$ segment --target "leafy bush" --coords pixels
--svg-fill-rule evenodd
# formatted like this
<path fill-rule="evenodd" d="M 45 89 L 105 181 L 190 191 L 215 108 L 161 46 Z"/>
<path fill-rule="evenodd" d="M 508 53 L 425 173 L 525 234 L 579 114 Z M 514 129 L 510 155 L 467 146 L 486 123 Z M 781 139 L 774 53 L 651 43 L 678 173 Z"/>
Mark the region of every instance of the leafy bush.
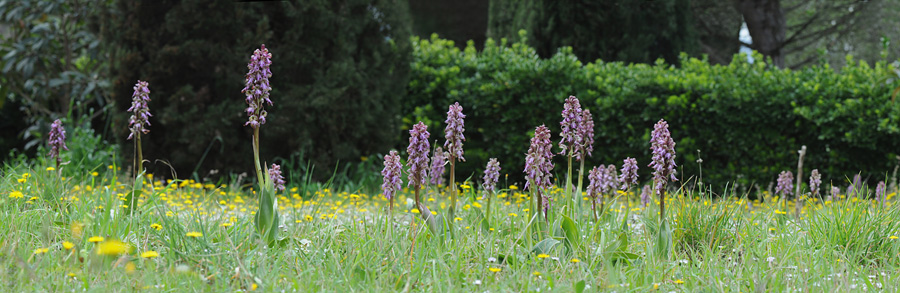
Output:
<path fill-rule="evenodd" d="M 473 172 L 491 157 L 498 157 L 505 171 L 520 181 L 531 128 L 546 123 L 558 140 L 560 115 L 564 99 L 570 95 L 580 97 L 583 106 L 593 112 L 596 127 L 594 152 L 587 164 L 619 163 L 626 157 L 635 157 L 642 167 L 639 172 L 642 179 L 649 179 L 649 137 L 653 124 L 661 118 L 667 120 L 676 143 L 678 176 L 687 179 L 698 174 L 697 150 L 702 150 L 704 181 L 720 188 L 727 182 L 766 184 L 774 179 L 781 170 L 794 170 L 800 145 L 808 146 L 804 174 L 817 167 L 823 175 L 823 183 L 846 184 L 846 175 L 862 171 L 874 180 L 893 168 L 900 144 L 900 104 L 891 101 L 890 92 L 899 82 L 881 82 L 894 69 L 884 63 L 870 65 L 850 61 L 839 73 L 827 65 L 810 67 L 799 71 L 771 69 L 763 62 L 752 64 L 739 54 L 728 66 L 712 65 L 703 60 L 681 56 L 679 68 L 660 61 L 653 65 L 598 61 L 584 65 L 572 54 L 572 48 L 564 47 L 548 59 L 540 59 L 535 50 L 526 45 L 526 33 L 520 32 L 521 41 L 511 44 L 488 40 L 482 53 L 470 46 L 460 51 L 450 42 L 434 36 L 429 40 L 413 39 L 412 76 L 402 108 L 405 128 L 420 120 L 430 123 L 430 129 L 440 129 L 446 107 L 457 100 L 465 108 L 467 129 L 466 162 L 457 167 L 464 173 Z"/>
<path fill-rule="evenodd" d="M 109 170 L 108 165 L 118 166 L 127 159 L 130 163 L 130 156 L 123 160 L 120 156 L 120 147 L 105 140 L 92 128 L 86 117 L 77 122 L 71 122 L 67 119 L 62 119 L 66 132 L 66 144 L 69 150 L 59 152 L 63 162 L 67 162 L 66 166 L 62 167 L 62 175 L 71 177 L 96 172 L 100 175 L 114 170 Z M 55 165 L 55 161 L 47 157 L 48 150 L 46 138 L 37 148 L 37 155 L 41 164 L 38 169 Z M 50 130 L 48 125 L 45 135 Z"/>
<path fill-rule="evenodd" d="M 3 122 L 0 126 L 5 138 L 0 140 L 0 151 L 5 155 L 10 148 L 25 148 L 32 155 L 36 146 L 46 141 L 46 132 L 42 132 L 55 119 L 65 117 L 71 119 L 86 117 L 94 122 L 96 118 L 104 118 L 112 102 L 108 92 L 110 84 L 107 74 L 108 65 L 106 53 L 96 33 L 91 31 L 90 21 L 109 6 L 103 1 L 41 0 L 5 1 L 0 1 L 0 26 L 3 36 L 0 40 L 0 103 L 0 110 L 12 121 Z M 23 138 L 27 141 L 24 145 L 6 141 L 7 137 L 16 140 Z"/>

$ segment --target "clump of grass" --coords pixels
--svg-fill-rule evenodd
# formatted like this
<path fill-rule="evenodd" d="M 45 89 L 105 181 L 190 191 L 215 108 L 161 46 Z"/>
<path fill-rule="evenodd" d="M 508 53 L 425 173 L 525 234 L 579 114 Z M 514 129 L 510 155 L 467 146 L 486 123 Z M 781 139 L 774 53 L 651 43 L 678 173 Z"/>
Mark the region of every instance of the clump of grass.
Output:
<path fill-rule="evenodd" d="M 736 229 L 740 222 L 736 221 L 740 207 L 732 207 L 730 200 L 717 200 L 707 197 L 696 200 L 681 197 L 669 202 L 671 203 L 672 219 L 673 239 L 679 248 L 696 250 L 709 249 L 715 250 L 720 249 L 730 249 L 734 246 Z"/>
<path fill-rule="evenodd" d="M 894 208 L 885 210 L 874 206 L 869 201 L 852 199 L 844 201 L 835 201 L 810 214 L 807 220 L 805 230 L 809 232 L 810 245 L 820 249 L 832 250 L 850 259 L 869 262 L 883 262 L 892 259 L 896 262 L 895 256 L 890 253 L 897 244 L 896 239 L 900 224 L 896 220 L 900 215 L 900 210 Z"/>

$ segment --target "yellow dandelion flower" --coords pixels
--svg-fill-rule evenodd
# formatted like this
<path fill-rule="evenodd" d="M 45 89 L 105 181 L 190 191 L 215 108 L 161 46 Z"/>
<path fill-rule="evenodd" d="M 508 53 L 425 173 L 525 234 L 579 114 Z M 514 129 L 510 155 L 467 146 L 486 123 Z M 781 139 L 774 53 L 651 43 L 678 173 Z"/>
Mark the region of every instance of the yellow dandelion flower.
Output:
<path fill-rule="evenodd" d="M 47 253 L 49 250 L 49 248 L 38 248 L 33 251 L 33 254 L 40 254 Z"/>
<path fill-rule="evenodd" d="M 28 180 L 25 178 L 20 178 L 16 180 L 18 181 L 16 182 L 20 183 L 24 183 Z"/>
<path fill-rule="evenodd" d="M 92 172 L 91 175 L 95 177 L 99 175 L 99 173 L 95 171 L 96 172 Z"/>
<path fill-rule="evenodd" d="M 97 254 L 99 255 L 116 256 L 129 253 L 132 250 L 130 245 L 120 241 L 116 240 L 109 240 L 103 242 L 98 245 L 97 250 Z"/>
<path fill-rule="evenodd" d="M 511 217 L 517 217 L 517 214 L 515 213 L 509 213 L 508 216 Z"/>
<path fill-rule="evenodd" d="M 96 243 L 101 242 L 105 240 L 105 238 L 101 236 L 93 236 L 88 239 L 88 241 L 92 243 Z"/>
<path fill-rule="evenodd" d="M 70 250 L 74 248 L 74 244 L 73 243 L 68 241 L 64 241 L 62 244 L 63 248 L 66 250 Z"/>
<path fill-rule="evenodd" d="M 128 262 L 125 266 L 125 272 L 128 274 L 133 274 L 136 269 L 136 265 L 132 262 Z"/>
<path fill-rule="evenodd" d="M 51 166 L 52 167 L 48 167 L 47 166 L 46 171 L 55 171 L 55 168 Z"/>
<path fill-rule="evenodd" d="M 490 271 L 496 273 L 501 271 L 502 270 L 501 268 L 491 267 L 487 269 Z"/>
<path fill-rule="evenodd" d="M 454 221 L 458 221 L 456 222 L 461 221 L 462 221 L 462 218 L 458 217 L 456 217 L 455 216 Z"/>
<path fill-rule="evenodd" d="M 575 263 L 579 263 L 580 261 L 579 259 L 575 258 L 574 258 L 570 260 L 570 262 Z"/>
<path fill-rule="evenodd" d="M 152 223 L 150 226 L 150 228 L 154 229 L 158 231 L 162 229 L 162 226 L 160 224 L 156 223 Z"/>
<path fill-rule="evenodd" d="M 202 237 L 202 233 L 200 232 L 193 231 L 186 233 L 187 238 L 188 237 L 192 237 L 196 238 L 198 237 Z"/>
<path fill-rule="evenodd" d="M 255 283 L 253 283 L 251 287 L 251 291 L 254 291 L 258 289 L 258 285 Z"/>
<path fill-rule="evenodd" d="M 23 198 L 24 196 L 21 192 L 17 191 L 11 191 L 9 195 L 10 198 Z"/>
<path fill-rule="evenodd" d="M 894 235 L 893 235 L 889 237 L 889 239 L 894 240 L 898 239 L 898 236 Z"/>
<path fill-rule="evenodd" d="M 678 279 L 673 282 L 676 284 L 684 284 L 684 281 L 680 279 Z"/>
<path fill-rule="evenodd" d="M 226 228 L 231 226 L 234 224 L 231 222 L 225 222 L 221 224 L 222 227 L 226 227 Z"/>
<path fill-rule="evenodd" d="M 83 229 L 84 225 L 78 222 L 72 222 L 70 225 L 71 233 L 72 231 L 72 236 L 75 238 L 81 238 L 83 233 Z"/>
<path fill-rule="evenodd" d="M 151 251 L 146 251 L 140 254 L 142 255 L 139 255 L 143 258 L 150 259 L 155 258 L 159 256 L 159 254 L 155 251 L 149 250 Z"/>
<path fill-rule="evenodd" d="M 538 258 L 542 258 L 540 259 L 547 258 L 550 256 L 548 254 L 540 253 L 542 254 L 538 254 L 537 257 Z"/>
<path fill-rule="evenodd" d="M 482 208 L 482 206 L 479 202 L 475 202 L 471 205 L 477 208 Z"/>
<path fill-rule="evenodd" d="M 535 276 L 540 276 L 541 274 L 540 272 L 536 271 L 535 271 L 531 274 Z"/>
<path fill-rule="evenodd" d="M 515 185 L 510 185 L 509 188 L 511 190 L 518 190 L 518 187 Z"/>

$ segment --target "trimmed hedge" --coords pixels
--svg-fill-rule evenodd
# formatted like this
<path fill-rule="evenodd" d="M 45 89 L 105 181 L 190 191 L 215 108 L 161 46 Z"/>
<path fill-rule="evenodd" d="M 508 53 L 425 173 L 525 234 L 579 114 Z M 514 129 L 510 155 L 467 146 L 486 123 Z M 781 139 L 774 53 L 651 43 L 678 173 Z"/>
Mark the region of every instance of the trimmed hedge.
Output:
<path fill-rule="evenodd" d="M 860 172 L 872 183 L 882 179 L 897 163 L 896 157 L 900 146 L 900 105 L 891 101 L 890 90 L 898 86 L 898 81 L 885 82 L 893 69 L 882 62 L 872 66 L 848 58 L 848 65 L 838 72 L 827 65 L 814 66 L 798 71 L 771 69 L 764 62 L 748 63 L 745 56 L 737 54 L 729 66 L 711 65 L 706 61 L 682 55 L 678 67 L 658 61 L 654 65 L 598 62 L 583 64 L 573 55 L 571 48 L 563 47 L 549 59 L 542 59 L 523 41 L 511 44 L 487 40 L 483 52 L 476 52 L 472 45 L 461 51 L 450 42 L 433 35 L 430 40 L 413 39 L 413 60 L 407 98 L 402 104 L 402 113 L 411 113 L 402 121 L 407 128 L 418 120 L 426 121 L 435 137 L 440 137 L 447 105 L 459 100 L 466 115 L 466 162 L 457 167 L 465 174 L 481 170 L 489 157 L 499 157 L 504 172 L 519 182 L 530 137 L 536 125 L 547 124 L 558 142 L 563 101 L 570 95 L 578 96 L 584 107 L 592 111 L 595 121 L 595 151 L 586 166 L 614 163 L 619 166 L 627 156 L 638 158 L 641 180 L 649 179 L 649 135 L 656 120 L 667 119 L 676 143 L 678 175 L 684 181 L 699 174 L 697 150 L 701 150 L 704 182 L 719 188 L 730 182 L 755 183 L 765 188 L 783 170 L 797 171 L 797 150 L 804 144 L 808 147 L 804 168 L 805 178 L 814 167 L 823 173 L 824 191 L 829 183 L 844 186 L 848 176 Z M 557 178 L 564 179 L 565 162 L 560 157 L 556 166 Z M 757 54 L 754 60 L 764 60 Z"/>

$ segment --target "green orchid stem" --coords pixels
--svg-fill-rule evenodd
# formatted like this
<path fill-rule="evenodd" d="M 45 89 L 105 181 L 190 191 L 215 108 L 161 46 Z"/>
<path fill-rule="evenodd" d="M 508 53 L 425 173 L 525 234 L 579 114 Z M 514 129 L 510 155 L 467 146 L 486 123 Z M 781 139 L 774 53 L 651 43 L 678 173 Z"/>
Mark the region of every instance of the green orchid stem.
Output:
<path fill-rule="evenodd" d="M 576 203 L 577 210 L 576 215 L 581 217 L 582 213 L 582 204 L 583 206 L 582 194 L 584 166 L 584 157 L 580 161 L 580 166 L 578 176 L 578 183 L 577 188 L 574 195 L 574 199 Z M 574 216 L 573 219 L 577 219 Z"/>
<path fill-rule="evenodd" d="M 534 208 L 535 198 L 533 190 L 530 190 L 531 198 L 529 201 L 529 210 L 528 217 L 526 223 L 526 238 L 527 244 L 529 248 L 533 247 L 533 238 L 532 221 L 535 217 L 536 209 Z"/>
<path fill-rule="evenodd" d="M 571 151 L 568 156 L 567 176 L 566 181 L 565 195 L 563 198 L 567 199 L 573 198 L 572 193 L 573 195 L 572 172 L 572 158 Z M 574 210 L 569 208 L 570 212 L 570 215 L 567 215 L 571 217 L 574 215 Z"/>
<path fill-rule="evenodd" d="M 259 185 L 261 190 L 264 184 L 262 171 L 260 163 L 259 152 L 259 128 L 254 126 L 253 143 L 253 149 L 255 166 L 256 174 L 258 179 Z"/>
<path fill-rule="evenodd" d="M 417 208 L 420 206 L 420 194 L 419 196 L 420 190 L 420 186 L 417 184 L 415 185 L 414 186 L 415 204 Z"/>
<path fill-rule="evenodd" d="M 450 173 L 450 179 L 449 184 L 450 190 L 451 200 L 448 213 L 451 221 L 455 218 L 455 210 L 457 199 L 457 189 L 455 183 L 455 167 L 456 157 L 451 155 L 450 160 L 450 166 L 451 164 Z"/>
<path fill-rule="evenodd" d="M 489 192 L 485 195 L 487 196 L 486 209 L 486 218 L 488 222 L 489 226 L 491 222 L 491 202 L 492 192 Z"/>
<path fill-rule="evenodd" d="M 660 215 L 660 222 L 661 224 L 664 219 L 665 215 L 665 194 L 664 189 L 665 191 L 665 184 L 661 189 L 656 191 L 659 193 L 660 203 L 659 205 L 660 211 L 659 210 Z"/>
<path fill-rule="evenodd" d="M 136 179 L 143 171 L 143 161 L 142 152 L 141 135 L 138 133 L 136 136 L 135 142 L 136 146 L 137 160 L 135 173 Z"/>
<path fill-rule="evenodd" d="M 537 204 L 536 209 L 539 216 L 540 218 L 541 214 L 547 215 L 543 213 L 543 199 L 539 188 L 537 192 L 535 192 L 537 199 Z"/>

